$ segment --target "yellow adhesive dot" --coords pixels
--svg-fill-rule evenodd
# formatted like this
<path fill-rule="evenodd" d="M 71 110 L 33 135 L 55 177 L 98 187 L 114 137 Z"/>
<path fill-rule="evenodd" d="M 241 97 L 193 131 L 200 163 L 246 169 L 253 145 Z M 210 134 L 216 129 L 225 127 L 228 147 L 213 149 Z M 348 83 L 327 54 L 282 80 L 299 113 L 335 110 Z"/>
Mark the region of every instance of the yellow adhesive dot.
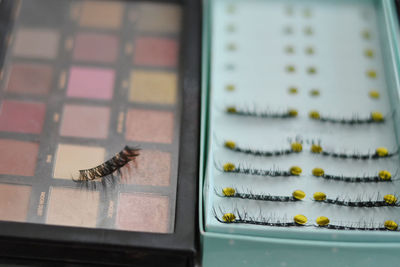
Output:
<path fill-rule="evenodd" d="M 292 195 L 295 199 L 300 200 L 304 199 L 306 195 L 305 192 L 304 192 L 300 190 L 295 190 L 292 194 Z"/>
<path fill-rule="evenodd" d="M 375 57 L 374 56 L 374 51 L 371 49 L 366 49 L 364 52 L 365 56 L 371 58 Z"/>
<path fill-rule="evenodd" d="M 369 95 L 371 98 L 378 99 L 380 97 L 380 93 L 379 92 L 375 90 L 371 90 L 369 93 Z"/>
<path fill-rule="evenodd" d="M 320 91 L 317 89 L 314 89 L 310 90 L 310 95 L 313 96 L 319 96 L 320 95 Z"/>
<path fill-rule="evenodd" d="M 293 16 L 293 8 L 291 7 L 287 7 L 285 10 L 287 15 L 291 16 L 292 14 Z"/>
<path fill-rule="evenodd" d="M 368 77 L 372 78 L 376 78 L 377 76 L 377 74 L 375 70 L 368 70 L 366 73 Z"/>
<path fill-rule="evenodd" d="M 228 91 L 234 91 L 235 90 L 235 86 L 231 84 L 227 85 L 226 85 L 225 89 Z"/>
<path fill-rule="evenodd" d="M 382 122 L 384 119 L 384 117 L 382 113 L 378 112 L 372 112 L 371 115 L 371 119 L 374 121 L 378 122 Z"/>
<path fill-rule="evenodd" d="M 291 144 L 291 150 L 295 152 L 301 152 L 302 150 L 302 144 L 298 142 L 295 142 Z"/>
<path fill-rule="evenodd" d="M 384 222 L 384 225 L 386 229 L 394 231 L 397 230 L 398 226 L 397 223 L 391 220 L 388 220 Z"/>
<path fill-rule="evenodd" d="M 323 149 L 320 145 L 316 144 L 312 144 L 311 148 L 311 152 L 314 153 L 320 153 L 324 150 Z"/>
<path fill-rule="evenodd" d="M 295 71 L 295 67 L 293 65 L 290 65 L 286 66 L 286 71 L 290 73 L 294 73 Z"/>
<path fill-rule="evenodd" d="M 288 90 L 289 94 L 297 94 L 298 93 L 298 89 L 295 87 L 290 87 Z"/>
<path fill-rule="evenodd" d="M 226 172 L 231 172 L 235 170 L 235 165 L 232 163 L 225 163 L 223 166 L 223 170 Z"/>
<path fill-rule="evenodd" d="M 303 225 L 307 223 L 307 217 L 303 215 L 299 214 L 295 216 L 294 217 L 294 222 L 298 224 Z"/>
<path fill-rule="evenodd" d="M 234 190 L 236 189 L 229 187 L 225 187 L 227 188 L 223 188 L 222 191 L 222 192 L 224 196 L 228 196 L 229 197 L 234 195 L 236 191 Z"/>
<path fill-rule="evenodd" d="M 291 117 L 297 117 L 298 113 L 299 112 L 295 109 L 289 109 L 288 111 L 288 115 Z"/>
<path fill-rule="evenodd" d="M 321 216 L 316 219 L 316 223 L 320 226 L 324 226 L 328 225 L 330 221 L 329 218 L 328 218 L 324 216 Z"/>
<path fill-rule="evenodd" d="M 369 40 L 371 37 L 371 33 L 367 30 L 363 30 L 361 34 L 364 39 Z"/>
<path fill-rule="evenodd" d="M 376 155 L 380 156 L 378 157 L 383 157 L 387 156 L 389 152 L 388 152 L 387 148 L 383 147 L 378 147 L 376 150 Z"/>
<path fill-rule="evenodd" d="M 229 113 L 236 113 L 237 112 L 236 108 L 232 106 L 233 107 L 227 107 L 226 111 Z"/>
<path fill-rule="evenodd" d="M 295 51 L 293 46 L 286 46 L 285 51 L 285 52 L 289 54 L 293 54 Z"/>
<path fill-rule="evenodd" d="M 387 180 L 386 181 L 391 179 L 391 173 L 389 171 L 385 170 L 381 170 L 378 174 L 379 178 L 383 180 Z"/>
<path fill-rule="evenodd" d="M 228 223 L 234 222 L 236 218 L 236 216 L 232 213 L 227 213 L 222 216 L 223 221 L 227 222 Z"/>
<path fill-rule="evenodd" d="M 310 46 L 305 48 L 305 53 L 309 55 L 313 55 L 315 52 L 313 47 Z"/>
<path fill-rule="evenodd" d="M 233 43 L 231 43 L 227 45 L 227 50 L 231 51 L 235 51 L 237 48 L 235 44 Z"/>
<path fill-rule="evenodd" d="M 298 166 L 293 166 L 290 168 L 290 172 L 292 175 L 296 175 L 297 176 L 301 174 L 302 173 L 302 169 Z"/>
<path fill-rule="evenodd" d="M 309 117 L 313 119 L 317 119 L 316 120 L 320 119 L 320 115 L 318 111 L 314 110 L 309 112 Z"/>
<path fill-rule="evenodd" d="M 396 204 L 397 200 L 397 198 L 393 195 L 391 194 L 386 195 L 384 196 L 384 200 L 386 203 L 391 205 Z"/>
<path fill-rule="evenodd" d="M 313 196 L 314 198 L 314 200 L 318 201 L 322 201 L 326 200 L 326 196 L 327 197 L 325 193 L 321 192 L 315 192 Z"/>
<path fill-rule="evenodd" d="M 305 9 L 303 12 L 303 16 L 307 18 L 311 17 L 312 14 L 310 9 Z"/>
<path fill-rule="evenodd" d="M 312 35 L 313 33 L 313 29 L 309 26 L 308 26 L 304 28 L 304 33 L 307 35 Z"/>
<path fill-rule="evenodd" d="M 324 170 L 321 168 L 315 168 L 312 170 L 312 174 L 317 177 L 320 177 L 324 175 Z"/>
<path fill-rule="evenodd" d="M 236 146 L 235 142 L 233 141 L 225 141 L 224 146 L 230 149 L 234 149 Z"/>
<path fill-rule="evenodd" d="M 315 67 L 309 67 L 307 70 L 308 73 L 311 74 L 315 74 L 317 71 Z"/>

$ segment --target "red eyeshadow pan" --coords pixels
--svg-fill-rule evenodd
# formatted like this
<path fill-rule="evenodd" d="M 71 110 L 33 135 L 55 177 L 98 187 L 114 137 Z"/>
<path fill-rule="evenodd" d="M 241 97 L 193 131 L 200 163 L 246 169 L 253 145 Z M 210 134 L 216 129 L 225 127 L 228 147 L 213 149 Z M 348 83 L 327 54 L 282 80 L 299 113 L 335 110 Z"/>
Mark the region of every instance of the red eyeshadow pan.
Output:
<path fill-rule="evenodd" d="M 11 67 L 7 89 L 7 91 L 21 94 L 44 95 L 50 91 L 51 87 L 53 71 L 51 66 L 44 64 L 15 63 Z"/>
<path fill-rule="evenodd" d="M 45 113 L 45 105 L 42 103 L 34 102 L 16 101 L 8 100 L 4 100 L 0 108 L 0 131 L 16 132 L 25 133 L 32 133 L 36 134 L 41 133 L 44 121 Z"/>
<path fill-rule="evenodd" d="M 82 61 L 110 63 L 115 61 L 117 57 L 118 40 L 115 36 L 106 34 L 90 33 L 81 33 L 76 36 L 74 48 L 73 52 L 73 56 L 74 60 Z"/>
<path fill-rule="evenodd" d="M 7 139 L 0 139 L 0 174 L 18 175 L 25 176 L 34 176 L 37 158 L 39 147 L 38 143 L 19 141 Z"/>
<path fill-rule="evenodd" d="M 145 37 L 139 37 L 135 41 L 134 64 L 138 65 L 149 66 L 172 67 L 176 67 L 178 59 L 178 45 L 176 41 L 172 39 L 165 38 Z"/>

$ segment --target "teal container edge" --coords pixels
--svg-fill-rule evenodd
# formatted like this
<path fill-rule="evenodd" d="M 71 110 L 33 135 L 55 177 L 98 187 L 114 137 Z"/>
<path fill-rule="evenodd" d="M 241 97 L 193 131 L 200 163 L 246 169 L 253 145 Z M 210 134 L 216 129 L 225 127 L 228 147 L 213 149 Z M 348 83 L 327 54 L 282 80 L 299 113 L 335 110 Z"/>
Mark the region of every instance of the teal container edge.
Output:
<path fill-rule="evenodd" d="M 207 137 L 208 111 L 210 47 L 209 32 L 210 23 L 209 12 L 210 6 L 208 0 L 204 0 L 203 7 L 203 42 L 202 65 L 202 93 L 201 136 L 199 182 L 199 226 L 202 251 L 202 267 L 223 266 L 235 267 L 240 266 L 281 266 L 285 267 L 294 266 L 298 267 L 319 266 L 347 266 L 351 267 L 358 266 L 374 266 L 379 265 L 396 266 L 400 265 L 400 242 L 343 242 L 323 241 L 260 237 L 206 232 L 204 226 L 203 203 L 203 190 L 208 141 Z M 395 4 L 393 0 L 382 0 L 382 5 L 385 15 L 386 22 L 389 27 L 389 46 L 395 56 L 396 79 L 393 83 L 399 89 L 400 53 L 399 45 L 400 34 Z M 400 92 L 392 92 L 396 103 L 398 103 Z M 399 136 L 399 129 L 396 135 Z"/>

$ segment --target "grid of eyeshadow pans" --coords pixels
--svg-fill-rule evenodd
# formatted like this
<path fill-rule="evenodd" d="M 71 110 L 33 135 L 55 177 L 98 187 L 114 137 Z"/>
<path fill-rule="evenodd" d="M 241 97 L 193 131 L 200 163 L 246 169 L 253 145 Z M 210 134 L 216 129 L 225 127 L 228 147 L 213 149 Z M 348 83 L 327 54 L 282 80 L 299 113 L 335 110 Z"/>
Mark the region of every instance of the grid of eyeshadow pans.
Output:
<path fill-rule="evenodd" d="M 19 1 L 0 1 L 1 12 L 11 15 L 10 20 L 2 22 L 3 35 L 2 64 L 0 77 L 0 235 L 64 242 L 78 241 L 97 244 L 126 246 L 132 249 L 167 249 L 173 254 L 181 254 L 175 258 L 164 252 L 164 257 L 171 257 L 171 263 L 191 257 L 195 249 L 194 240 L 195 174 L 196 166 L 196 134 L 192 135 L 189 142 L 184 142 L 197 126 L 197 91 L 195 67 L 189 70 L 188 64 L 195 65 L 198 57 L 187 58 L 188 53 L 199 54 L 198 48 L 187 41 L 194 38 L 198 29 L 186 29 L 183 22 L 198 26 L 197 16 L 192 15 L 193 1 L 173 2 L 70 0 L 59 1 L 47 0 L 23 0 Z M 71 180 L 79 175 L 78 170 L 95 167 L 117 154 L 125 145 L 141 147 L 139 158 L 121 169 L 122 177 L 116 184 L 105 186 L 99 181 L 87 188 Z M 131 258 L 139 258 L 141 263 L 153 262 L 150 252 L 141 256 L 123 255 L 115 264 Z M 183 79 L 191 81 L 190 94 L 183 91 Z M 22 225 L 11 222 L 24 222 L 30 230 L 28 235 L 21 230 Z M 72 252 L 66 258 L 82 257 L 81 253 Z M 45 252 L 34 257 L 54 257 Z M 187 131 L 180 133 L 181 127 Z M 22 257 L 30 257 L 29 252 Z"/>

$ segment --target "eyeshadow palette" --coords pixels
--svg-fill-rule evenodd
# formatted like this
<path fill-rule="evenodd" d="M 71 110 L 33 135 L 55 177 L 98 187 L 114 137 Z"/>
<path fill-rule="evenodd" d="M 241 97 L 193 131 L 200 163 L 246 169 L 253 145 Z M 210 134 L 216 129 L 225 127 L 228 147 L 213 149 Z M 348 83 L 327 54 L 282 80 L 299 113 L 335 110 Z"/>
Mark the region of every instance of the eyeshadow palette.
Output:
<path fill-rule="evenodd" d="M 196 12 L 197 1 L 172 2 L 71 0 L 27 0 L 15 1 L 1 0 L 0 5 L 1 19 L 0 120 L 0 234 L 4 240 L 11 239 L 16 245 L 22 242 L 26 244 L 13 252 L 9 253 L 10 244 L 0 242 L 5 252 L 0 252 L 3 257 L 67 261 L 102 262 L 116 264 L 136 261 L 144 266 L 153 266 L 156 256 L 170 259 L 171 266 L 186 266 L 191 264 L 195 251 L 195 205 L 197 157 L 198 76 L 199 46 L 196 42 L 199 31 L 199 16 Z M 139 154 L 111 172 L 105 169 L 106 164 L 120 159 L 117 154 L 126 153 L 127 148 L 139 148 Z M 53 242 L 58 242 L 61 247 L 52 247 L 49 251 L 21 253 L 31 242 L 47 248 Z M 82 181 L 82 170 L 88 170 L 96 179 L 92 181 Z M 59 257 L 57 252 L 64 247 L 74 247 L 65 256 Z M 91 250 L 87 256 L 83 254 L 85 246 Z M 103 177 L 96 175 L 100 172 L 109 172 Z"/>
<path fill-rule="evenodd" d="M 393 34 L 398 24 L 393 1 L 331 1 L 219 0 L 206 2 L 203 67 L 202 156 L 200 180 L 200 229 L 202 237 L 203 263 L 207 266 L 265 266 L 266 262 L 271 266 L 310 266 L 324 262 L 330 266 L 366 266 L 381 264 L 396 265 L 400 239 L 399 186 L 398 168 L 399 164 L 399 73 L 398 46 Z"/>

